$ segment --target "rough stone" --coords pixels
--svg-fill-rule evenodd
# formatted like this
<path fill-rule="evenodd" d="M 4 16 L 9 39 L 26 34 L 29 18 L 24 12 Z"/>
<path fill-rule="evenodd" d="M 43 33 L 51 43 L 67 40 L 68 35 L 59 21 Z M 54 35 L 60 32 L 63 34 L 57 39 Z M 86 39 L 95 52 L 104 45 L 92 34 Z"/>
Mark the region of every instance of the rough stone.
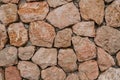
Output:
<path fill-rule="evenodd" d="M 17 63 L 17 49 L 14 47 L 6 47 L 8 48 L 4 48 L 4 49 L 0 51 L 0 66 L 8 66 L 13 65 Z"/>
<path fill-rule="evenodd" d="M 4 71 L 1 67 L 0 69 L 0 80 L 5 80 L 4 77 Z"/>
<path fill-rule="evenodd" d="M 71 74 L 69 74 L 65 80 L 79 80 L 79 78 L 77 74 L 73 73 Z"/>
<path fill-rule="evenodd" d="M 30 24 L 29 31 L 30 41 L 31 41 L 33 45 L 40 46 L 48 47 L 52 47 L 53 43 L 53 41 L 55 37 L 56 34 L 55 33 L 54 27 L 53 27 L 49 24 L 43 21 L 36 21 L 38 22 L 33 22 Z"/>
<path fill-rule="evenodd" d="M 120 0 L 116 0 L 108 6 L 105 11 L 105 18 L 107 25 L 107 26 L 116 27 L 120 27 Z"/>
<path fill-rule="evenodd" d="M 20 1 L 18 0 L 0 0 L 0 2 L 7 3 L 18 3 Z"/>
<path fill-rule="evenodd" d="M 97 50 L 97 57 L 98 55 L 97 60 L 98 64 L 101 71 L 104 71 L 114 65 L 115 65 L 114 59 L 113 59 L 111 55 L 110 55 L 101 48 L 98 47 Z"/>
<path fill-rule="evenodd" d="M 18 55 L 21 60 L 29 60 L 33 55 L 35 51 L 35 47 L 33 46 L 29 46 L 25 47 L 20 47 L 18 50 Z"/>
<path fill-rule="evenodd" d="M 66 76 L 65 72 L 61 69 L 57 67 L 53 66 L 55 67 L 51 67 L 41 71 L 41 75 L 42 79 L 47 80 L 65 80 Z"/>
<path fill-rule="evenodd" d="M 43 20 L 46 16 L 49 10 L 49 8 L 47 2 L 43 1 L 44 2 L 37 2 L 25 3 L 19 6 L 18 14 L 20 15 L 20 19 L 24 22 L 26 23 L 38 20 Z"/>
<path fill-rule="evenodd" d="M 24 45 L 28 40 L 28 36 L 27 29 L 25 29 L 24 24 L 20 22 L 19 23 L 15 23 L 11 24 L 8 28 L 8 33 L 10 40 L 10 44 L 15 46 L 19 46 L 17 47 Z"/>
<path fill-rule="evenodd" d="M 55 41 L 54 46 L 59 48 L 62 47 L 67 47 L 71 46 L 72 32 L 72 30 L 68 28 L 65 29 L 57 32 L 57 34 L 55 38 Z"/>
<path fill-rule="evenodd" d="M 68 48 L 69 49 L 61 49 L 59 50 L 58 59 L 58 64 L 62 67 L 64 71 L 69 72 L 71 72 L 77 70 L 77 63 L 76 65 L 77 58 L 73 50 Z"/>
<path fill-rule="evenodd" d="M 105 8 L 104 1 L 102 0 L 80 0 L 79 4 L 80 10 L 81 15 L 83 19 L 88 20 L 94 20 L 97 24 L 101 24 L 103 22 L 104 12 L 104 6 Z"/>
<path fill-rule="evenodd" d="M 111 2 L 115 0 L 105 0 L 106 3 L 110 3 Z"/>
<path fill-rule="evenodd" d="M 76 24 L 72 27 L 74 33 L 78 35 L 82 36 L 95 37 L 95 26 L 93 25 L 95 25 L 93 21 L 90 21 L 86 22 L 80 22 Z"/>
<path fill-rule="evenodd" d="M 120 51 L 119 51 L 116 56 L 118 66 L 120 66 Z"/>
<path fill-rule="evenodd" d="M 80 60 L 80 62 L 83 61 L 84 61 L 92 59 L 96 57 L 96 47 L 94 43 L 87 38 L 83 38 L 78 36 L 74 36 L 73 38 L 72 36 L 72 41 L 77 57 L 79 62 Z"/>
<path fill-rule="evenodd" d="M 116 52 L 120 50 L 120 41 L 119 43 L 120 39 L 120 31 L 117 30 L 111 27 L 107 26 L 103 26 L 97 29 L 97 31 L 96 36 L 94 40 L 97 45 L 101 47 L 105 50 L 110 54 L 112 55 L 116 53 Z"/>
<path fill-rule="evenodd" d="M 55 9 L 49 13 L 46 19 L 53 25 L 56 27 L 60 28 L 61 29 L 76 23 L 80 21 L 80 14 L 78 10 L 75 5 L 71 2 L 72 3 L 68 3 L 62 6 Z"/>
<path fill-rule="evenodd" d="M 0 50 L 3 49 L 3 48 L 5 45 L 7 41 L 7 34 L 5 26 L 2 24 L 0 24 Z"/>
<path fill-rule="evenodd" d="M 21 76 L 20 75 L 19 70 L 16 68 L 18 67 L 12 66 L 5 68 L 5 80 L 22 80 Z"/>
<path fill-rule="evenodd" d="M 31 62 L 27 61 L 19 61 L 18 66 L 19 71 L 20 69 L 20 73 L 22 77 L 27 79 L 30 80 L 39 80 L 40 75 L 40 71 L 39 67 L 35 64 Z"/>
<path fill-rule="evenodd" d="M 89 60 L 91 61 L 87 61 L 80 64 L 78 69 L 79 71 L 79 76 L 80 80 L 94 80 L 98 77 L 99 73 L 97 62 L 93 60 Z M 105 79 L 100 79 L 103 80 Z"/>
<path fill-rule="evenodd" d="M 14 22 L 18 19 L 17 12 L 17 5 L 16 4 L 12 4 L 11 3 L 7 4 L 1 5 L 0 10 L 0 21 L 4 24 L 6 25 L 10 23 Z"/>
<path fill-rule="evenodd" d="M 53 66 L 57 64 L 57 50 L 54 48 L 48 48 L 50 49 L 46 48 L 40 48 L 34 55 L 32 58 L 32 61 L 37 64 L 43 69 L 44 69 L 49 66 Z"/>

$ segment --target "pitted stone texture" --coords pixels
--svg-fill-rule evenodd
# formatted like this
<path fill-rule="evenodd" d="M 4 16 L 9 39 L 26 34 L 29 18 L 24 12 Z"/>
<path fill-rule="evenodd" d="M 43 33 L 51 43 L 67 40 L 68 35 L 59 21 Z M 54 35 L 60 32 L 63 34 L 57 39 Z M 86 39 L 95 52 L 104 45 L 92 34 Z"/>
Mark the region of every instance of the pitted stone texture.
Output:
<path fill-rule="evenodd" d="M 93 21 L 89 21 L 87 22 L 80 22 L 76 24 L 72 27 L 74 33 L 78 35 L 82 36 L 95 37 L 95 29 L 94 22 Z"/>
<path fill-rule="evenodd" d="M 21 60 L 29 60 L 33 55 L 35 51 L 35 47 L 33 46 L 29 46 L 25 47 L 20 47 L 18 50 L 18 55 Z"/>
<path fill-rule="evenodd" d="M 25 29 L 24 24 L 20 22 L 21 23 L 15 23 L 11 24 L 8 28 L 8 33 L 10 40 L 10 44 L 15 46 L 19 46 L 17 47 L 24 45 L 28 40 L 28 36 L 27 29 Z"/>
<path fill-rule="evenodd" d="M 12 66 L 5 68 L 5 80 L 22 80 L 21 76 L 20 75 L 19 70 L 16 68 L 18 67 Z"/>
<path fill-rule="evenodd" d="M 0 21 L 4 24 L 6 25 L 10 23 L 14 22 L 18 19 L 17 12 L 17 5 L 16 4 L 12 4 L 11 3 L 7 4 L 1 5 L 0 10 Z"/>
<path fill-rule="evenodd" d="M 20 14 L 20 19 L 24 22 L 26 23 L 38 20 L 43 20 L 46 16 L 49 10 L 49 8 L 47 2 L 43 1 L 44 2 L 37 2 L 25 3 L 21 5 L 20 6 L 18 12 L 19 16 Z"/>
<path fill-rule="evenodd" d="M 0 69 L 0 80 L 5 80 L 4 78 L 5 74 L 4 76 L 4 71 L 1 67 Z"/>
<path fill-rule="evenodd" d="M 76 65 L 77 58 L 73 50 L 71 49 L 61 49 L 59 50 L 58 59 L 58 64 L 62 67 L 64 71 L 69 72 L 71 72 L 77 70 L 77 63 Z"/>
<path fill-rule="evenodd" d="M 72 32 L 73 31 L 69 28 L 65 28 L 67 29 L 64 29 L 60 31 L 58 31 L 56 37 L 55 36 L 55 41 L 54 46 L 59 48 L 62 47 L 67 47 L 71 46 Z"/>
<path fill-rule="evenodd" d="M 27 79 L 30 80 L 39 80 L 40 75 L 40 71 L 39 67 L 35 64 L 31 62 L 27 61 L 20 61 L 18 64 L 18 68 L 20 71 L 20 73 L 22 77 Z"/>
<path fill-rule="evenodd" d="M 0 0 L 0 2 L 7 3 L 18 3 L 20 1 L 18 0 Z"/>
<path fill-rule="evenodd" d="M 110 3 L 111 2 L 115 0 L 105 0 L 106 3 Z"/>
<path fill-rule="evenodd" d="M 97 31 L 95 39 L 94 39 L 96 44 L 101 47 L 105 50 L 110 54 L 112 55 L 117 53 L 116 52 L 120 50 L 120 31 L 117 30 L 111 27 L 107 26 L 103 26 L 99 28 L 98 27 Z"/>
<path fill-rule="evenodd" d="M 111 68 L 113 67 L 110 68 L 104 72 L 100 74 L 100 77 L 99 75 L 98 80 L 116 80 L 120 79 L 120 69 L 118 68 Z"/>
<path fill-rule="evenodd" d="M 7 35 L 5 26 L 2 24 L 0 24 L 0 50 L 3 49 L 3 48 L 5 45 L 7 41 Z"/>
<path fill-rule="evenodd" d="M 67 3 L 73 0 L 47 0 L 47 1 L 51 8 L 52 7 L 56 7 Z"/>
<path fill-rule="evenodd" d="M 120 51 L 119 51 L 116 56 L 118 66 L 120 66 Z"/>
<path fill-rule="evenodd" d="M 40 48 L 34 55 L 32 58 L 32 61 L 37 64 L 43 69 L 44 69 L 49 66 L 52 66 L 57 65 L 57 50 L 54 48 L 48 48 L 50 49 L 46 48 Z"/>
<path fill-rule="evenodd" d="M 101 71 L 104 71 L 114 65 L 115 65 L 114 59 L 113 59 L 111 55 L 110 55 L 101 48 L 98 47 L 97 50 L 97 57 L 98 55 L 97 60 L 98 64 Z"/>
<path fill-rule="evenodd" d="M 79 4 L 80 8 L 80 12 L 83 19 L 84 18 L 86 20 L 94 20 L 97 24 L 101 24 L 103 22 L 104 12 L 104 6 L 105 8 L 104 1 L 102 0 L 80 0 Z"/>
<path fill-rule="evenodd" d="M 0 51 L 0 66 L 8 66 L 13 65 L 17 63 L 17 49 L 14 47 L 6 47 L 8 48 L 4 48 L 4 49 Z"/>
<path fill-rule="evenodd" d="M 53 66 L 55 67 L 51 67 L 41 71 L 41 75 L 42 79 L 47 80 L 65 80 L 66 76 L 65 72 L 61 69 L 57 67 Z"/>
<path fill-rule="evenodd" d="M 62 6 L 57 8 L 49 13 L 47 17 L 47 19 L 50 23 L 56 27 L 57 27 L 61 29 L 76 23 L 80 21 L 80 15 L 78 10 L 75 5 L 71 2 L 72 3 L 68 3 Z"/>
<path fill-rule="evenodd" d="M 56 34 L 55 33 L 54 27 L 53 27 L 49 24 L 43 21 L 36 21 L 38 22 L 33 22 L 30 24 L 29 31 L 30 41 L 31 41 L 33 45 L 40 46 L 48 47 L 52 47 L 53 43 L 53 41 L 55 37 Z"/>
<path fill-rule="evenodd" d="M 78 69 L 79 71 L 79 76 L 80 80 L 94 80 L 98 77 L 99 73 L 99 71 L 98 66 L 96 61 L 92 60 L 88 61 L 87 61 L 80 64 Z M 101 80 L 103 80 L 102 78 Z"/>
<path fill-rule="evenodd" d="M 69 74 L 65 80 L 79 80 L 79 78 L 77 74 L 73 73 L 71 74 Z"/>
<path fill-rule="evenodd" d="M 74 36 L 73 38 L 72 36 L 72 42 L 77 56 L 78 60 L 78 61 L 82 62 L 80 61 L 84 61 L 92 59 L 96 57 L 96 47 L 94 43 L 92 42 L 87 38 L 83 38 L 78 36 Z"/>
<path fill-rule="evenodd" d="M 120 0 L 116 0 L 108 6 L 105 11 L 105 18 L 107 25 L 107 26 L 116 27 L 120 27 Z"/>

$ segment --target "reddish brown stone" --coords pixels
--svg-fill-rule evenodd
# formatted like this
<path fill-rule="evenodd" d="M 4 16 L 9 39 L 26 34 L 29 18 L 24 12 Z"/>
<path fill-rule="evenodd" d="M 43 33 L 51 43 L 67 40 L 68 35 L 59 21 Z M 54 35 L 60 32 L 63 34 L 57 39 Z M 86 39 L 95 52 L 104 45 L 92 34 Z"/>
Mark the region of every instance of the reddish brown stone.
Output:
<path fill-rule="evenodd" d="M 4 71 L 1 67 L 0 69 L 0 80 L 5 80 L 4 77 L 5 73 L 4 75 Z"/>
<path fill-rule="evenodd" d="M 1 2 L 6 3 L 18 3 L 20 1 L 18 0 L 0 0 Z"/>
<path fill-rule="evenodd" d="M 77 74 L 71 73 L 73 74 L 69 74 L 65 80 L 79 80 L 79 78 Z"/>
<path fill-rule="evenodd" d="M 118 66 L 120 66 L 120 51 L 119 51 L 116 56 Z"/>

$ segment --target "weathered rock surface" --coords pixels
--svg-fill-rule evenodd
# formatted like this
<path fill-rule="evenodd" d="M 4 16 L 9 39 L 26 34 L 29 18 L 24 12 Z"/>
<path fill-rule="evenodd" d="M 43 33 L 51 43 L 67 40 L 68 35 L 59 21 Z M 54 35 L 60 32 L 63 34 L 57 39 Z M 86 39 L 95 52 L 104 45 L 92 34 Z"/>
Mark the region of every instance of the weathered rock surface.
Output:
<path fill-rule="evenodd" d="M 27 30 L 24 26 L 24 24 L 20 22 L 21 23 L 15 23 L 11 24 L 8 28 L 8 33 L 10 40 L 10 44 L 15 46 L 19 46 L 17 47 L 24 45 L 28 40 L 28 35 Z"/>
<path fill-rule="evenodd" d="M 0 0 L 0 2 L 7 3 L 18 3 L 20 1 L 18 0 Z"/>
<path fill-rule="evenodd" d="M 68 3 L 62 6 L 57 8 L 49 13 L 47 17 L 47 19 L 50 23 L 56 27 L 57 27 L 61 29 L 76 23 L 80 21 L 80 15 L 78 10 L 75 5 L 71 2 L 72 3 Z"/>
<path fill-rule="evenodd" d="M 4 71 L 1 67 L 0 69 L 0 80 L 5 80 L 4 75 Z"/>
<path fill-rule="evenodd" d="M 120 31 L 117 30 L 108 26 L 103 26 L 99 28 L 98 27 L 97 31 L 95 39 L 94 39 L 96 44 L 101 47 L 105 50 L 108 51 L 109 55 L 110 53 L 111 55 L 116 54 L 116 52 L 120 50 L 120 41 L 119 43 L 120 39 Z"/>
<path fill-rule="evenodd" d="M 52 47 L 54 38 L 55 38 L 55 34 L 56 36 L 54 28 L 49 24 L 43 21 L 36 21 L 38 22 L 33 22 L 30 24 L 29 31 L 30 41 L 31 41 L 33 45 L 40 46 L 48 47 Z"/>
<path fill-rule="evenodd" d="M 54 46 L 59 48 L 62 47 L 67 47 L 71 46 L 72 34 L 72 30 L 68 28 L 65 29 L 57 32 L 57 34 L 55 38 L 55 39 L 54 43 L 55 41 Z"/>
<path fill-rule="evenodd" d="M 79 80 L 79 78 L 77 74 L 73 73 L 71 74 L 69 74 L 65 80 Z"/>
<path fill-rule="evenodd" d="M 80 11 L 82 18 L 84 18 L 86 20 L 94 20 L 97 24 L 101 24 L 103 22 L 104 12 L 104 6 L 105 8 L 104 1 L 102 0 L 80 0 L 79 4 L 80 10 Z"/>
<path fill-rule="evenodd" d="M 54 48 L 48 48 L 50 49 L 46 48 L 40 48 L 34 55 L 32 58 L 32 61 L 37 64 L 43 69 L 44 69 L 49 66 L 52 66 L 57 65 L 57 50 Z"/>
<path fill-rule="evenodd" d="M 38 20 L 43 20 L 46 16 L 49 10 L 49 8 L 47 2 L 43 1 L 44 2 L 37 2 L 25 3 L 19 6 L 18 14 L 20 15 L 20 19 L 24 22 L 26 23 Z"/>
<path fill-rule="evenodd" d="M 92 59 L 96 57 L 96 47 L 94 43 L 92 42 L 87 38 L 83 38 L 78 36 L 74 36 L 73 38 L 72 36 L 72 41 L 77 57 L 79 62 L 80 61 L 84 61 Z"/>
<path fill-rule="evenodd" d="M 65 80 L 66 76 L 65 72 L 61 69 L 57 67 L 53 66 L 55 67 L 51 67 L 41 71 L 41 75 L 42 79 L 47 80 Z"/>
<path fill-rule="evenodd" d="M 120 51 L 119 51 L 116 56 L 118 66 L 120 66 Z"/>

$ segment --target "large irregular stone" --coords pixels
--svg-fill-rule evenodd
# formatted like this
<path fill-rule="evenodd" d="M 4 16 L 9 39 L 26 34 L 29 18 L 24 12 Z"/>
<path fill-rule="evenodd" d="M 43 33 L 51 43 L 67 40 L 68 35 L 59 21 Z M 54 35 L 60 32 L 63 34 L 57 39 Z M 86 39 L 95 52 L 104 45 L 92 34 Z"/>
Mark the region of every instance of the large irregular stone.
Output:
<path fill-rule="evenodd" d="M 73 50 L 71 49 L 61 49 L 59 50 L 58 59 L 58 64 L 62 67 L 64 71 L 69 72 L 77 70 L 77 63 L 76 65 L 77 58 Z"/>
<path fill-rule="evenodd" d="M 119 80 L 120 78 L 120 69 L 118 68 L 111 68 L 113 67 L 110 68 L 101 74 L 100 75 L 98 78 L 98 80 Z"/>
<path fill-rule="evenodd" d="M 22 80 L 21 76 L 20 75 L 19 70 L 16 68 L 18 67 L 12 66 L 5 68 L 5 80 Z"/>
<path fill-rule="evenodd" d="M 119 51 L 116 56 L 118 66 L 120 66 L 120 51 Z"/>
<path fill-rule="evenodd" d="M 20 61 L 18 64 L 18 68 L 20 71 L 20 73 L 22 77 L 27 79 L 30 80 L 39 80 L 40 75 L 40 71 L 39 67 L 35 64 L 31 62 L 27 61 Z"/>
<path fill-rule="evenodd" d="M 10 23 L 14 22 L 18 19 L 17 12 L 17 5 L 16 4 L 12 4 L 11 3 L 7 4 L 1 5 L 0 10 L 0 21 L 4 24 L 6 25 Z"/>
<path fill-rule="evenodd" d="M 83 19 L 84 18 L 86 20 L 94 20 L 97 24 L 101 24 L 103 22 L 104 12 L 104 6 L 105 8 L 104 1 L 102 0 L 80 0 L 79 4 L 80 8 L 80 12 Z"/>
<path fill-rule="evenodd" d="M 56 7 L 67 3 L 73 0 L 47 0 L 47 1 L 51 8 L 52 7 Z"/>
<path fill-rule="evenodd" d="M 0 0 L 0 2 L 7 3 L 18 3 L 20 1 L 18 0 Z"/>
<path fill-rule="evenodd" d="M 82 36 L 95 37 L 95 29 L 94 22 L 93 21 L 89 21 L 87 22 L 80 22 L 76 24 L 72 27 L 74 33 L 78 35 Z"/>
<path fill-rule="evenodd" d="M 0 80 L 5 80 L 4 77 L 4 71 L 1 67 L 0 69 Z"/>
<path fill-rule="evenodd" d="M 42 79 L 47 80 L 65 80 L 66 76 L 65 72 L 61 69 L 57 67 L 53 66 L 55 67 L 51 67 L 41 71 L 41 75 Z"/>
<path fill-rule="evenodd" d="M 25 47 L 20 47 L 18 50 L 18 55 L 21 60 L 29 60 L 33 55 L 35 51 L 35 47 L 33 46 L 29 46 Z"/>
<path fill-rule="evenodd" d="M 57 27 L 61 29 L 76 23 L 80 21 L 80 15 L 78 10 L 75 5 L 71 2 L 72 3 L 68 3 L 62 6 L 57 8 L 49 13 L 47 17 L 47 19 L 50 23 L 56 27 Z"/>
<path fill-rule="evenodd" d="M 43 1 L 44 2 L 37 2 L 25 3 L 21 5 L 20 6 L 18 12 L 19 16 L 20 14 L 20 19 L 24 22 L 26 23 L 38 20 L 43 20 L 46 16 L 49 10 L 49 8 L 47 2 Z"/>
<path fill-rule="evenodd" d="M 109 52 L 108 53 L 112 54 L 111 55 L 116 53 L 116 52 L 120 50 L 120 41 L 119 43 L 120 39 L 120 31 L 117 30 L 108 26 L 103 26 L 99 28 L 98 27 L 97 31 L 95 39 L 94 39 L 96 44 L 101 47 L 105 50 Z"/>
<path fill-rule="evenodd" d="M 65 80 L 79 80 L 79 78 L 77 74 L 73 73 L 71 74 L 69 74 Z"/>
<path fill-rule="evenodd" d="M 72 36 L 72 41 L 77 57 L 79 62 L 80 61 L 84 61 L 92 59 L 96 57 L 96 47 L 94 43 L 92 42 L 87 38 L 83 38 L 78 36 L 74 36 L 73 38 Z"/>
<path fill-rule="evenodd" d="M 20 22 L 21 23 L 15 23 L 11 24 L 8 28 L 8 33 L 10 40 L 10 44 L 16 46 L 21 46 L 25 44 L 28 40 L 28 36 L 27 29 L 25 29 L 24 24 Z"/>
<path fill-rule="evenodd" d="M 56 37 L 55 36 L 55 41 L 54 46 L 59 48 L 62 47 L 67 47 L 71 46 L 72 32 L 72 30 L 68 28 L 67 28 L 65 29 L 64 29 L 60 31 L 58 31 Z"/>
<path fill-rule="evenodd" d="M 105 18 L 107 25 L 107 26 L 116 27 L 120 27 L 120 0 L 116 0 L 108 6 L 105 11 Z"/>
<path fill-rule="evenodd" d="M 57 50 L 54 48 L 48 48 L 50 49 L 46 48 L 40 48 L 34 55 L 32 58 L 32 61 L 37 64 L 43 69 L 44 69 L 49 66 L 53 66 L 57 64 Z"/>
<path fill-rule="evenodd" d="M 100 70 L 103 71 L 109 68 L 114 65 L 115 65 L 114 59 L 113 59 L 111 55 L 110 55 L 101 48 L 98 47 L 97 50 L 97 60 Z"/>
<path fill-rule="evenodd" d="M 7 41 L 7 35 L 5 26 L 2 24 L 0 24 L 0 50 L 3 49 L 3 48 L 5 45 Z"/>
<path fill-rule="evenodd" d="M 17 49 L 14 47 L 6 47 L 8 48 L 4 48 L 4 49 L 0 51 L 0 66 L 8 66 L 13 65 L 17 63 Z"/>
<path fill-rule="evenodd" d="M 79 76 L 80 80 L 94 80 L 98 77 L 99 73 L 99 71 L 98 66 L 96 61 L 92 60 L 88 61 L 87 61 L 80 64 L 78 69 L 79 71 Z M 100 79 L 103 80 L 105 79 Z"/>
<path fill-rule="evenodd" d="M 43 21 L 36 21 L 38 22 L 33 22 L 30 24 L 29 31 L 30 41 L 31 41 L 33 45 L 40 46 L 48 47 L 52 47 L 53 43 L 53 41 L 55 37 L 56 34 L 55 33 L 54 27 L 53 27 L 49 24 Z"/>

